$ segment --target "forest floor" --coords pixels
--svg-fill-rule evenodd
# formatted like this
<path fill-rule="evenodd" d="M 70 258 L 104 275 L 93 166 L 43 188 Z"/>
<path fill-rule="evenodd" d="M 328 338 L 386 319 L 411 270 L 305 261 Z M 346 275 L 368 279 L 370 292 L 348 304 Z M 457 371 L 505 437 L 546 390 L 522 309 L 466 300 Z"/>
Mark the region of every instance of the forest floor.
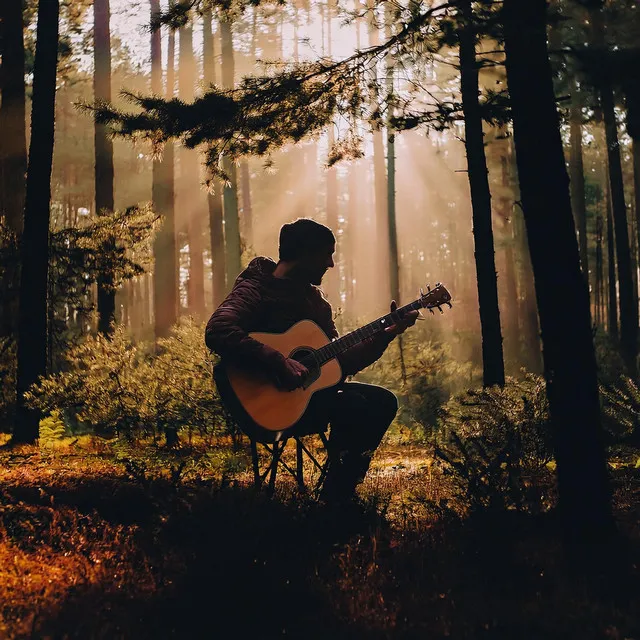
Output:
<path fill-rule="evenodd" d="M 367 507 L 356 527 L 316 501 L 297 495 L 294 483 L 281 476 L 273 498 L 253 489 L 245 452 L 231 454 L 228 445 L 206 450 L 183 449 L 172 453 L 115 446 L 83 437 L 49 446 L 0 451 L 0 638 L 371 638 L 640 639 L 640 468 L 636 468 L 637 452 L 611 461 L 616 519 L 622 536 L 613 544 L 583 550 L 569 561 L 558 537 L 554 513 L 533 517 L 512 511 L 482 518 L 457 516 L 451 486 L 434 465 L 427 446 L 390 444 L 381 448 L 360 495 Z"/>

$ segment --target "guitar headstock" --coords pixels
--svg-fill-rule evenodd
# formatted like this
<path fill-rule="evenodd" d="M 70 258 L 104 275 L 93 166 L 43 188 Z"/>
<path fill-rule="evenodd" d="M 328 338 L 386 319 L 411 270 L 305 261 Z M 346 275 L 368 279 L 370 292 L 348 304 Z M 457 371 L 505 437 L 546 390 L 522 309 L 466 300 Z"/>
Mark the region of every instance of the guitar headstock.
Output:
<path fill-rule="evenodd" d="M 420 296 L 419 301 L 422 307 L 430 310 L 435 307 L 436 307 L 442 312 L 441 306 L 445 304 L 452 308 L 451 299 L 453 298 L 444 285 L 438 282 L 433 290 L 427 284 L 427 293 L 420 289 Z"/>

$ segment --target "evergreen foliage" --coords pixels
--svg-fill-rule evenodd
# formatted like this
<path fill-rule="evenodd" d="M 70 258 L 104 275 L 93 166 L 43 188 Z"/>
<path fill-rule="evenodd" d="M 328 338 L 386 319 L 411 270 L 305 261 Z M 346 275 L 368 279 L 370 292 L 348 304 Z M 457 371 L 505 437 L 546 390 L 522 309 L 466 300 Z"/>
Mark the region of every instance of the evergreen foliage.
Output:
<path fill-rule="evenodd" d="M 442 442 L 436 446 L 436 455 L 443 464 L 444 472 L 451 477 L 457 495 L 470 511 L 509 509 L 538 513 L 546 510 L 552 505 L 543 485 L 550 481 L 549 468 L 554 467 L 549 419 L 549 409 L 544 380 L 541 376 L 528 374 L 521 380 L 508 379 L 504 389 L 496 386 L 479 390 L 470 390 L 454 396 L 443 408 L 440 414 L 445 434 Z"/>
<path fill-rule="evenodd" d="M 93 110 L 97 123 L 109 125 L 115 135 L 150 141 L 157 155 L 166 141 L 177 138 L 187 147 L 206 147 L 206 165 L 211 173 L 228 181 L 229 177 L 221 166 L 221 155 L 234 159 L 247 155 L 264 156 L 283 146 L 320 133 L 325 127 L 338 119 L 347 125 L 329 150 L 327 165 L 331 166 L 340 160 L 361 158 L 363 142 L 360 126 L 364 121 L 374 130 L 380 130 L 388 122 L 396 132 L 421 126 L 442 130 L 461 120 L 461 102 L 447 92 L 442 98 L 425 89 L 424 67 L 436 54 L 449 45 L 457 26 L 455 3 L 447 3 L 426 9 L 417 3 L 405 8 L 394 5 L 393 18 L 400 27 L 396 33 L 381 44 L 362 49 L 342 60 L 323 58 L 310 62 L 272 65 L 268 74 L 244 77 L 235 89 L 223 89 L 213 85 L 190 105 L 177 99 L 166 100 L 127 91 L 121 94 L 135 106 L 135 112 L 127 112 L 108 104 L 84 105 L 86 109 Z M 387 56 L 392 57 L 398 67 L 413 69 L 405 91 L 384 91 L 372 70 Z M 505 91 L 487 90 L 479 100 L 482 117 L 489 123 L 501 124 L 509 120 Z M 194 2 L 176 4 L 173 18 L 161 22 L 175 28 L 185 24 Z M 479 33 L 491 32 L 495 25 L 495 10 L 491 7 L 478 13 Z M 481 64 L 494 65 L 495 61 L 479 59 Z"/>
<path fill-rule="evenodd" d="M 158 341 L 157 350 L 149 343 L 134 343 L 123 327 L 117 327 L 110 340 L 101 335 L 89 336 L 66 354 L 66 370 L 43 379 L 27 394 L 29 405 L 44 412 L 69 411 L 100 435 L 123 437 L 127 439 L 156 436 L 167 430 L 187 429 L 203 434 L 219 433 L 224 429 L 221 407 L 212 376 L 212 357 L 202 342 L 203 326 L 192 322 L 186 322 L 175 327 L 170 337 Z"/>
<path fill-rule="evenodd" d="M 637 381 L 627 376 L 622 376 L 617 384 L 601 386 L 601 393 L 603 400 L 604 425 L 616 441 L 640 445 L 640 386 Z"/>

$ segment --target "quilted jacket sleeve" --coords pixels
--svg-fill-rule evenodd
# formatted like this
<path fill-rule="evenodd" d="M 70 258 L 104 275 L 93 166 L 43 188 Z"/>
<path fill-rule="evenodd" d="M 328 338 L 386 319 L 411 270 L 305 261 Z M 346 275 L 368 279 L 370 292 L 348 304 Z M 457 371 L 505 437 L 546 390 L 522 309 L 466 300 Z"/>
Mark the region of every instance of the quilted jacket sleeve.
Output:
<path fill-rule="evenodd" d="M 205 334 L 205 341 L 207 346 L 224 358 L 250 365 L 260 365 L 268 371 L 277 372 L 284 366 L 285 358 L 280 352 L 248 336 L 247 330 L 258 313 L 261 302 L 260 288 L 257 284 L 249 280 L 244 280 L 236 285 L 208 321 Z"/>

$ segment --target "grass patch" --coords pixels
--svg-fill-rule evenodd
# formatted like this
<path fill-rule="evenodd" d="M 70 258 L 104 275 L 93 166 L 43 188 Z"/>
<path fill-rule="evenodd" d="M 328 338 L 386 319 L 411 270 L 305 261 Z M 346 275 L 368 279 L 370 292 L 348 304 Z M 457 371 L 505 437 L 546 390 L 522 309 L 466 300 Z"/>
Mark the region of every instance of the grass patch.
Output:
<path fill-rule="evenodd" d="M 344 638 L 634 638 L 640 635 L 637 613 L 640 608 L 637 568 L 640 564 L 640 472 L 633 452 L 620 451 L 612 461 L 616 515 L 627 544 L 588 552 L 581 563 L 568 563 L 558 540 L 554 512 L 534 517 L 512 511 L 466 517 L 427 446 L 393 442 L 379 449 L 361 495 L 367 510 L 354 522 L 296 493 L 294 481 L 281 476 L 273 499 L 253 490 L 247 450 L 234 451 L 224 438 L 212 450 L 200 446 L 168 453 L 152 448 L 129 448 L 92 438 L 59 440 L 53 448 L 6 450 L 0 454 L 0 637 L 149 638 L 167 637 Z"/>

